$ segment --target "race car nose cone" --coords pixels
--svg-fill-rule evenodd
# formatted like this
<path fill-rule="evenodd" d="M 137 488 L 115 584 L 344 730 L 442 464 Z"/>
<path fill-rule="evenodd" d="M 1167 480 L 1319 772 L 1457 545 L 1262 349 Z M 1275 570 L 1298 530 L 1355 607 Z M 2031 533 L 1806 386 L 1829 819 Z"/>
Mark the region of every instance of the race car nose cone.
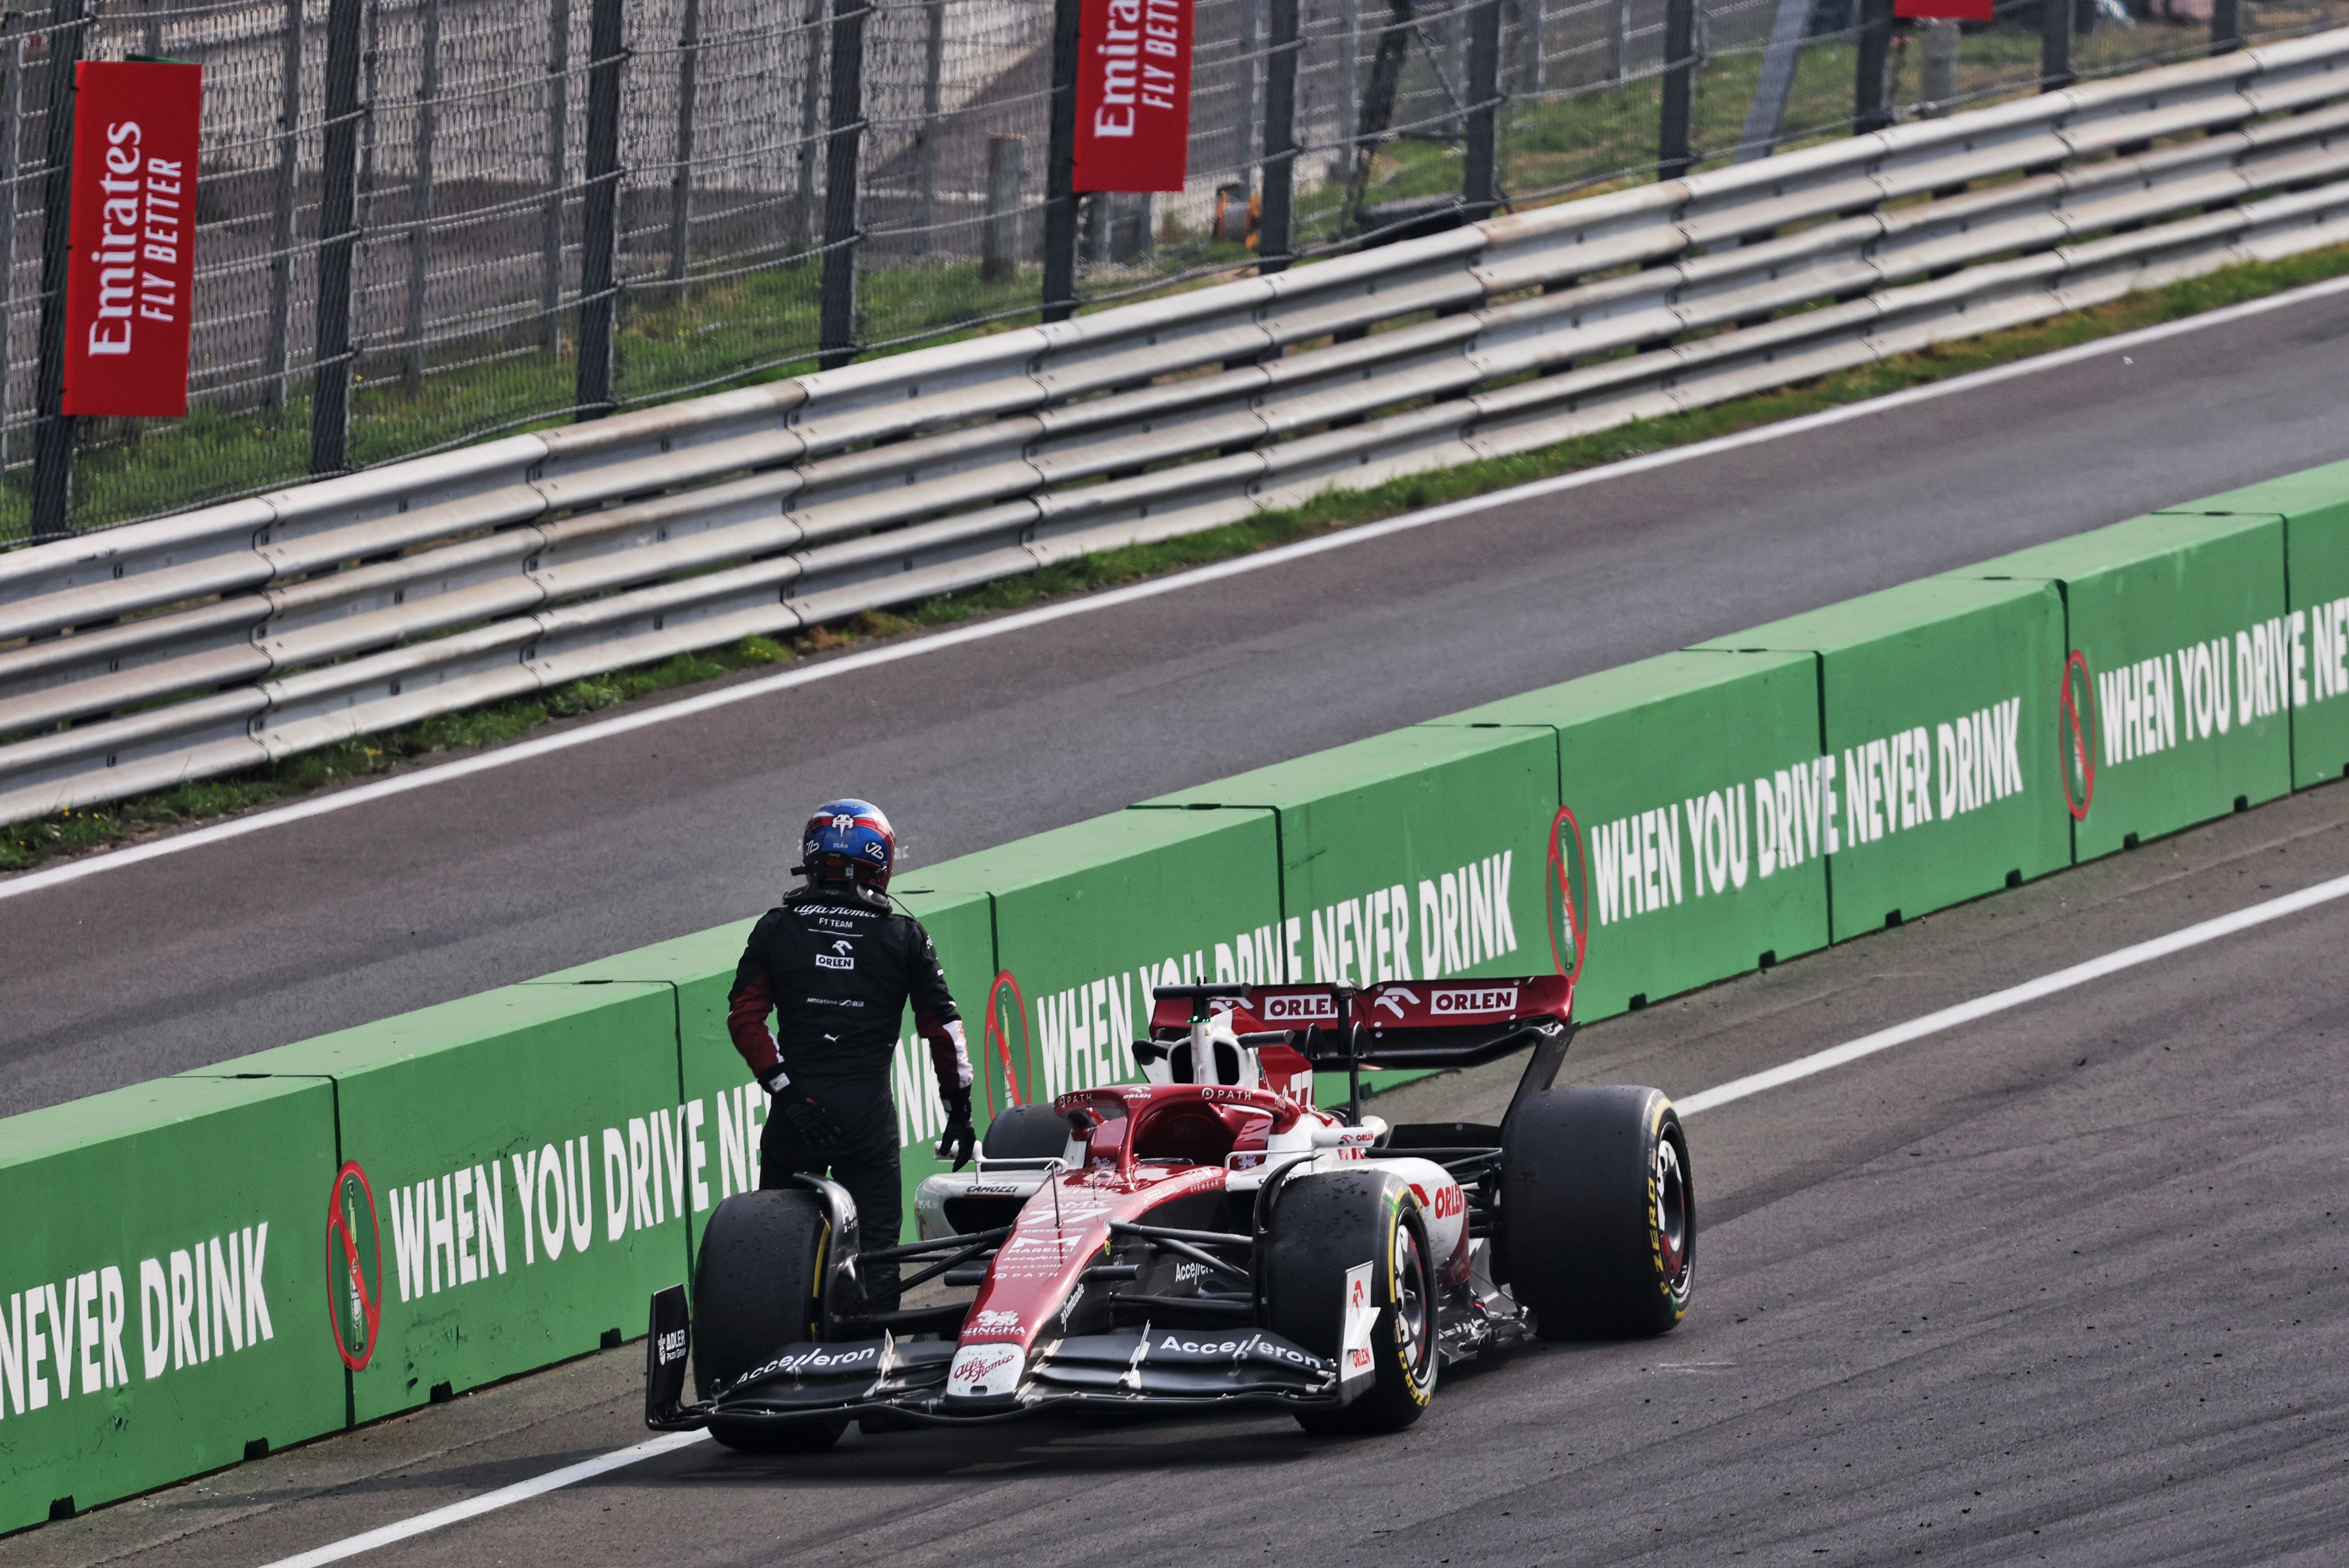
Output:
<path fill-rule="evenodd" d="M 1002 1397 L 1015 1393 L 1026 1369 L 1026 1354 L 1015 1345 L 991 1344 L 961 1346 L 956 1354 L 947 1376 L 947 1398 Z"/>

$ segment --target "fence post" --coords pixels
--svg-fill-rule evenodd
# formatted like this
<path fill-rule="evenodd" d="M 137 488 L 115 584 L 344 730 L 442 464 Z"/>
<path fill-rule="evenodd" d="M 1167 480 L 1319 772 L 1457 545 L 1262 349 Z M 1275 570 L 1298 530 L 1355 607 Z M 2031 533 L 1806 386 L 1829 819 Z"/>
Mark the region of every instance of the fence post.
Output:
<path fill-rule="evenodd" d="M 996 282 L 1016 275 L 1019 263 L 1020 192 L 1024 181 L 1025 138 L 1014 136 L 992 136 L 988 142 L 987 182 L 987 213 L 981 228 L 982 256 L 980 275 L 983 282 Z"/>
<path fill-rule="evenodd" d="M 794 250 L 802 256 L 813 247 L 816 180 L 817 138 L 822 124 L 823 87 L 824 0 L 810 0 L 803 30 L 807 42 L 807 55 L 802 86 L 801 122 L 798 142 L 796 228 Z"/>
<path fill-rule="evenodd" d="M 1055 0 L 1045 212 L 1041 317 L 1046 323 L 1068 319 L 1075 312 L 1075 265 L 1078 234 L 1078 206 L 1073 189 L 1073 146 L 1075 132 L 1075 87 L 1078 64 L 1080 0 Z"/>
<path fill-rule="evenodd" d="M 2240 19 L 2240 0 L 2212 0 L 2209 30 L 2209 53 L 2214 56 L 2233 52 L 2242 47 Z"/>
<path fill-rule="evenodd" d="M 286 0 L 281 59 L 280 109 L 281 134 L 274 218 L 271 275 L 268 407 L 282 411 L 289 397 L 293 272 L 299 174 L 298 137 L 305 19 L 303 0 Z"/>
<path fill-rule="evenodd" d="M 328 477 L 348 470 L 348 406 L 353 358 L 350 313 L 356 227 L 357 156 L 362 110 L 358 97 L 362 0 L 332 0 L 328 10 L 323 160 L 317 263 L 316 344 L 313 368 L 311 475 Z"/>
<path fill-rule="evenodd" d="M 25 17 L 17 12 L 0 13 L 0 346 L 12 340 L 15 317 L 13 285 L 16 232 L 18 214 L 17 184 L 20 170 Z M 0 352 L 0 474 L 5 474 L 8 442 L 5 421 L 9 409 L 7 353 Z"/>
<path fill-rule="evenodd" d="M 559 355 L 562 338 L 561 308 L 564 222 L 564 186 L 566 162 L 568 47 L 571 23 L 569 0 L 551 0 L 548 67 L 547 196 L 543 208 L 541 283 L 543 351 L 550 357 Z"/>
<path fill-rule="evenodd" d="M 1263 182 L 1258 251 L 1260 275 L 1285 271 L 1292 261 L 1292 215 L 1297 144 L 1294 121 L 1299 27 L 1299 0 L 1269 0 L 1269 33 L 1266 78 Z"/>
<path fill-rule="evenodd" d="M 622 70 L 626 56 L 622 0 L 591 0 L 590 57 L 575 406 L 578 420 L 598 419 L 613 411 L 613 362 L 616 319 L 616 263 L 619 169 L 618 145 Z"/>
<path fill-rule="evenodd" d="M 1539 96 L 1545 89 L 1545 16 L 1547 0 L 1525 0 L 1526 58 L 1522 90 L 1527 96 Z"/>
<path fill-rule="evenodd" d="M 2047 92 L 2060 91 L 2075 80 L 2072 68 L 2072 47 L 2074 29 L 2073 7 L 2069 0 L 2041 0 L 2042 30 L 2041 91 Z"/>
<path fill-rule="evenodd" d="M 676 136 L 676 166 L 673 172 L 667 277 L 674 284 L 682 284 L 687 276 L 691 195 L 691 165 L 694 143 L 694 123 L 700 23 L 700 0 L 685 0 L 679 46 L 678 122 Z"/>
<path fill-rule="evenodd" d="M 937 147 L 942 88 L 945 0 L 927 0 L 922 118 L 917 138 L 918 226 L 913 245 L 916 254 L 927 254 L 936 221 L 936 192 L 937 174 Z"/>
<path fill-rule="evenodd" d="M 833 369 L 849 363 L 855 355 L 855 283 L 861 237 L 858 209 L 859 161 L 863 128 L 864 32 L 872 0 L 834 0 L 830 86 L 831 109 L 826 175 L 824 248 L 820 302 L 820 369 Z"/>
<path fill-rule="evenodd" d="M 1854 134 L 1864 135 L 1882 130 L 1893 122 L 1886 101 L 1893 23 L 1893 0 L 1861 0 L 1854 101 Z M 2066 5 L 2069 0 L 2053 0 Z"/>
<path fill-rule="evenodd" d="M 1666 0 L 1663 42 L 1664 67 L 1661 82 L 1658 171 L 1659 181 L 1675 180 L 1687 172 L 1692 164 L 1691 147 L 1696 0 Z"/>
<path fill-rule="evenodd" d="M 39 344 L 36 396 L 36 469 L 31 522 L 35 542 L 70 535 L 73 419 L 62 412 L 67 264 L 70 240 L 69 213 L 75 75 L 85 44 L 84 0 L 52 0 L 46 52 L 49 68 Z"/>
<path fill-rule="evenodd" d="M 1956 20 L 1941 19 L 1921 23 L 1922 50 L 1920 96 L 1925 105 L 1924 112 L 1930 119 L 1946 116 L 1956 95 L 1956 70 L 1961 36 L 1960 25 Z"/>
<path fill-rule="evenodd" d="M 1629 39 L 1629 15 L 1630 0 L 1616 0 L 1608 8 L 1608 64 L 1605 79 L 1615 84 L 1623 81 L 1626 73 Z"/>
<path fill-rule="evenodd" d="M 420 389 L 425 368 L 425 341 L 434 192 L 433 166 L 439 92 L 441 0 L 424 0 L 419 85 L 417 101 L 414 155 L 414 180 L 409 242 L 409 256 L 404 385 L 411 394 Z"/>
<path fill-rule="evenodd" d="M 1338 76 L 1339 98 L 1339 124 L 1344 139 L 1335 170 L 1336 179 L 1350 185 L 1357 159 L 1363 155 L 1357 142 L 1360 119 L 1361 24 L 1361 0 L 1341 0 L 1343 57 Z"/>
<path fill-rule="evenodd" d="M 1237 72 L 1236 117 L 1238 143 L 1236 163 L 1240 182 L 1254 191 L 1259 154 L 1257 79 L 1257 56 L 1263 34 L 1261 9 L 1263 0 L 1239 0 L 1236 67 Z"/>
<path fill-rule="evenodd" d="M 1769 156 L 1780 133 L 1812 6 L 1812 0 L 1777 0 L 1772 26 L 1734 160 L 1741 162 Z"/>
<path fill-rule="evenodd" d="M 1464 194 L 1471 222 L 1490 216 L 1498 205 L 1497 146 L 1501 16 L 1501 0 L 1476 0 L 1467 21 L 1468 40 Z"/>

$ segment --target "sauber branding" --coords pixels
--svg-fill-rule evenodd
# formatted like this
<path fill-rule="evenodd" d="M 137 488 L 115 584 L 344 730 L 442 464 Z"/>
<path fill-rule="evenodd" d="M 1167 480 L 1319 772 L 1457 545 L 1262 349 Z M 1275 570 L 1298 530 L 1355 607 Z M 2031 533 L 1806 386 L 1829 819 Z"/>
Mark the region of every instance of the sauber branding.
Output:
<path fill-rule="evenodd" d="M 1469 989 L 1438 989 L 1432 991 L 1429 999 L 1429 1010 L 1436 1015 L 1512 1014 L 1517 1007 L 1518 991 L 1514 987 Z"/>

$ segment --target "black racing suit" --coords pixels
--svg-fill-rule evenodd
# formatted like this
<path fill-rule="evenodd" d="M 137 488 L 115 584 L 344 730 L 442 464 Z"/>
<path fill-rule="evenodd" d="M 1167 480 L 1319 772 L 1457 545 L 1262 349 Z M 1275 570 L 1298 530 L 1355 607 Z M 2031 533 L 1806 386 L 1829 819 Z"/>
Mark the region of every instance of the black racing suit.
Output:
<path fill-rule="evenodd" d="M 899 1021 L 910 1000 L 917 1031 L 928 1041 L 940 1092 L 949 1112 L 968 1106 L 972 1076 L 958 1015 L 931 940 L 917 919 L 864 903 L 849 892 L 810 887 L 768 912 L 750 935 L 730 995 L 729 1033 L 754 1075 L 773 1096 L 761 1143 L 762 1184 L 773 1188 L 787 1173 L 831 1174 L 856 1203 L 863 1245 L 876 1248 L 896 1245 L 903 1216 L 898 1127 L 890 1077 Z M 809 1143 L 784 1113 L 791 1099 L 811 1098 L 840 1130 L 829 1147 Z M 877 1309 L 893 1306 L 899 1267 L 890 1260 L 864 1272 L 863 1284 Z M 765 1022 L 771 1010 L 777 1022 L 771 1036 Z"/>

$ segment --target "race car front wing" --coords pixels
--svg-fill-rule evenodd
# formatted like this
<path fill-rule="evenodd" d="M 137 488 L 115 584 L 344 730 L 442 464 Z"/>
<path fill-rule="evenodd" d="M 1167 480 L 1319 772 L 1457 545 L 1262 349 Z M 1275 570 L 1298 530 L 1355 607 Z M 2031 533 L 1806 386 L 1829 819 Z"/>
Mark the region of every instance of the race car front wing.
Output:
<path fill-rule="evenodd" d="M 1003 1346 L 1009 1376 L 951 1389 L 957 1343 L 881 1337 L 786 1345 L 767 1362 L 691 1405 L 683 1401 L 691 1332 L 683 1287 L 676 1285 L 653 1296 L 647 1348 L 647 1424 L 656 1430 L 698 1430 L 716 1420 L 750 1425 L 857 1417 L 895 1417 L 926 1425 L 976 1425 L 1015 1419 L 1057 1407 L 1220 1408 L 1252 1406 L 1298 1409 L 1338 1407 L 1357 1389 L 1342 1386 L 1335 1366 L 1279 1336 L 1253 1327 L 1215 1331 L 1159 1328 L 1061 1338 L 1022 1358 L 1015 1345 Z"/>

